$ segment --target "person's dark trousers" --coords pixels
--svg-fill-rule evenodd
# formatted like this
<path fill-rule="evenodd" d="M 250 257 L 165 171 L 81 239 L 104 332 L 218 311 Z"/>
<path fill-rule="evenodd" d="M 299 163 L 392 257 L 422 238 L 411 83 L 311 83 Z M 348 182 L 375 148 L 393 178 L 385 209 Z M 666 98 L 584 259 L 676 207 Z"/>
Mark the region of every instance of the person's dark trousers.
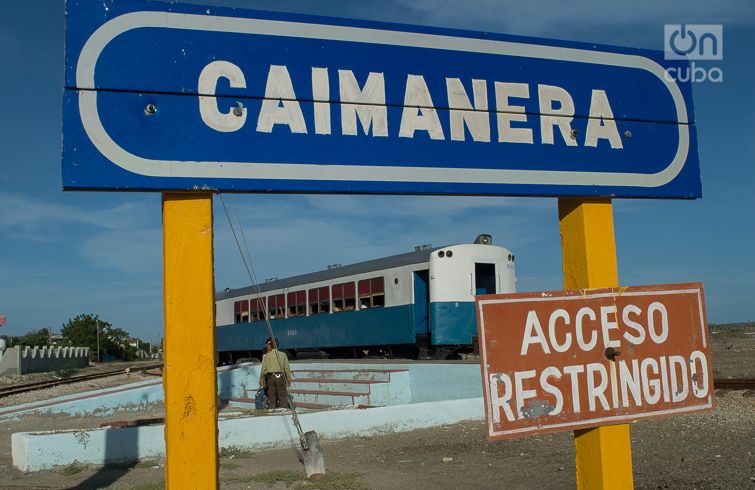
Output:
<path fill-rule="evenodd" d="M 272 409 L 277 407 L 284 408 L 289 408 L 287 388 L 285 380 L 282 374 L 277 377 L 274 373 L 267 376 L 268 400 L 268 408 Z"/>

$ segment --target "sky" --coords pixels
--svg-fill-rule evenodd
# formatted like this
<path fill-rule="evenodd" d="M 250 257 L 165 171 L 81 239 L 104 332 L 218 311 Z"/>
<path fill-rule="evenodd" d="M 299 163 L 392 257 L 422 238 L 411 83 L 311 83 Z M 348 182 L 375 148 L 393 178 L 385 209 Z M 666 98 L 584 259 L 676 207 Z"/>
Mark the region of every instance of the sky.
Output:
<path fill-rule="evenodd" d="M 751 1 L 642 1 L 618 2 L 575 0 L 568 3 L 489 0 L 263 1 L 225 0 L 187 3 L 240 7 L 513 34 L 662 50 L 664 23 L 724 24 L 724 60 L 703 64 L 722 68 L 723 82 L 696 82 L 693 88 L 704 198 L 697 200 L 613 200 L 620 284 L 627 285 L 704 282 L 709 322 L 755 321 L 755 223 L 752 200 L 755 191 L 755 66 L 752 62 L 752 48 L 755 44 L 755 8 Z M 161 198 L 159 193 L 61 192 L 61 137 L 64 31 L 64 4 L 62 0 L 3 1 L 0 19 L 0 91 L 4 107 L 0 114 L 0 315 L 8 317 L 0 335 L 16 335 L 47 326 L 58 332 L 64 322 L 80 313 L 93 313 L 141 338 L 157 340 L 163 335 Z M 511 249 L 517 257 L 518 291 L 557 290 L 563 288 L 556 198 L 518 197 L 333 196 L 238 194 L 223 196 L 235 222 L 237 213 L 244 229 L 258 278 L 280 277 L 320 270 L 333 263 L 346 264 L 409 251 L 421 244 L 443 245 L 470 242 L 480 233 L 492 234 L 494 243 Z M 248 286 L 248 280 L 218 197 L 215 201 L 215 288 Z"/>

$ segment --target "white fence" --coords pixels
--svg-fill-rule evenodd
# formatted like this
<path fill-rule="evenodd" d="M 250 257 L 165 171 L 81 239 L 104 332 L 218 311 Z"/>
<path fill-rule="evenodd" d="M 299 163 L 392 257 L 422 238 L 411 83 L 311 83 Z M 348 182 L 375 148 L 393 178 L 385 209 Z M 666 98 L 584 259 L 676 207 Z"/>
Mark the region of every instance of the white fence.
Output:
<path fill-rule="evenodd" d="M 21 374 L 53 371 L 66 368 L 80 368 L 88 366 L 89 360 L 89 347 L 56 347 L 52 346 L 32 347 L 10 347 L 4 351 L 0 360 L 0 375 Z"/>

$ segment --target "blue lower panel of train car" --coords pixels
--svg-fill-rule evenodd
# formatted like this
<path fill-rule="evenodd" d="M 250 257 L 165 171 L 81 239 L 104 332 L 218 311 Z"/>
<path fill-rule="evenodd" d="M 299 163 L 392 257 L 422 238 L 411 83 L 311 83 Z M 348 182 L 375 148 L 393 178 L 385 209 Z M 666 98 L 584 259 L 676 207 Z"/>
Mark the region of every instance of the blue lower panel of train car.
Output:
<path fill-rule="evenodd" d="M 475 313 L 475 302 L 434 302 L 430 304 L 430 315 L 431 341 L 432 345 L 442 345 L 471 344 L 473 337 L 477 335 L 477 329 Z"/>
<path fill-rule="evenodd" d="M 415 343 L 413 316 L 411 305 L 372 309 L 269 321 L 282 349 L 298 349 L 355 346 L 408 344 Z M 219 326 L 216 330 L 216 349 L 221 352 L 228 351 L 261 350 L 269 334 L 264 322 L 255 322 Z"/>

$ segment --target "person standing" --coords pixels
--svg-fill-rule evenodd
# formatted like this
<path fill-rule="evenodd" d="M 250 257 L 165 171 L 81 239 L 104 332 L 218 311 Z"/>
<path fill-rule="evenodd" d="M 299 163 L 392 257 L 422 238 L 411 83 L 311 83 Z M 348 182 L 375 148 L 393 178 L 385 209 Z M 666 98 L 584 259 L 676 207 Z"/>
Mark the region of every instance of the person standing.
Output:
<path fill-rule="evenodd" d="M 267 351 L 264 355 L 262 363 L 260 384 L 267 387 L 268 391 L 268 408 L 272 409 L 278 406 L 281 408 L 289 408 L 288 395 L 288 387 L 291 381 L 291 373 L 288 359 L 285 353 L 279 351 L 274 341 L 270 337 L 266 341 L 266 347 Z"/>

